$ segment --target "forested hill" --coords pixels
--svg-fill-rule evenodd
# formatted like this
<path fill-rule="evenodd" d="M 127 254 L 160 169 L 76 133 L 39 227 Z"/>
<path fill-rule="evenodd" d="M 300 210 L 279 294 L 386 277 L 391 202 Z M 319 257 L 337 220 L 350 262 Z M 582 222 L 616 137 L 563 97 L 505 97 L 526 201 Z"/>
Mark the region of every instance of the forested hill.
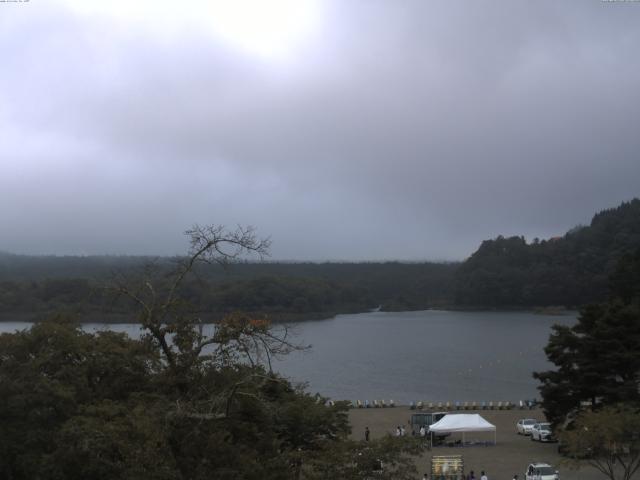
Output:
<path fill-rule="evenodd" d="M 640 245 L 640 200 L 634 199 L 615 208 L 602 211 L 594 216 L 589 226 L 574 227 L 562 237 L 528 243 L 521 237 L 499 238 L 484 241 L 476 252 L 460 266 L 455 276 L 455 301 L 457 305 L 498 307 L 524 307 L 557 305 L 576 306 L 603 301 L 607 295 L 608 277 L 614 270 L 617 261 L 623 254 L 635 251 Z"/>

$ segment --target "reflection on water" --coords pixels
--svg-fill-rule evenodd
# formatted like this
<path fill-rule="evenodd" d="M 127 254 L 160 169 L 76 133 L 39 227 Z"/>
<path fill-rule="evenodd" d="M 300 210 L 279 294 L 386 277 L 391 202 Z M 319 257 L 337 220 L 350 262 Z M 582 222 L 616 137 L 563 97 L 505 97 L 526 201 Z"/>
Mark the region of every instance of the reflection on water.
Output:
<path fill-rule="evenodd" d="M 352 315 L 341 315 L 329 320 L 292 324 L 297 343 L 313 345 L 309 351 L 294 353 L 275 363 L 274 368 L 295 381 L 308 381 L 310 390 L 337 399 L 393 399 L 397 404 L 420 400 L 429 401 L 513 401 L 537 396 L 536 382 L 530 374 L 534 371 L 550 368 L 543 351 L 554 323 L 573 324 L 576 316 L 546 316 L 523 312 L 479 312 L 421 311 L 397 313 L 376 312 Z M 108 328 L 137 337 L 141 332 L 138 324 L 84 324 L 88 332 Z M 28 328 L 30 324 L 22 322 L 0 323 L 0 331 L 5 332 Z"/>

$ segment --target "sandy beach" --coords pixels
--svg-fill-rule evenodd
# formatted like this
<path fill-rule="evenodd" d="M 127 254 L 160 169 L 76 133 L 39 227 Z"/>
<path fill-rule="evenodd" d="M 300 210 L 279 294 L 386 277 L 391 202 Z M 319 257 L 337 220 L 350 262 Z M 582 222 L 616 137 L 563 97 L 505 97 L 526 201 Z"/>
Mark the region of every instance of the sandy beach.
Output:
<path fill-rule="evenodd" d="M 603 475 L 587 465 L 578 470 L 572 470 L 562 463 L 562 458 L 557 452 L 557 444 L 534 442 L 527 437 L 516 434 L 516 422 L 522 418 L 533 418 L 544 421 L 543 411 L 537 408 L 532 410 L 469 410 L 450 413 L 478 413 L 488 421 L 496 426 L 496 445 L 455 447 L 439 446 L 432 449 L 415 460 L 420 474 L 417 479 L 422 478 L 422 473 L 430 471 L 430 463 L 432 455 L 463 455 L 466 473 L 473 469 L 478 479 L 480 471 L 484 470 L 490 480 L 511 480 L 516 473 L 523 480 L 526 467 L 533 462 L 546 462 L 557 468 L 561 480 L 601 480 Z M 406 406 L 398 406 L 391 408 L 352 409 L 349 414 L 353 439 L 363 439 L 365 427 L 370 427 L 372 439 L 386 435 L 394 435 L 397 426 L 404 425 L 407 429 L 407 435 L 411 433 L 408 422 L 413 411 Z M 467 433 L 466 440 L 493 441 L 493 433 Z M 460 438 L 452 434 L 452 440 Z"/>

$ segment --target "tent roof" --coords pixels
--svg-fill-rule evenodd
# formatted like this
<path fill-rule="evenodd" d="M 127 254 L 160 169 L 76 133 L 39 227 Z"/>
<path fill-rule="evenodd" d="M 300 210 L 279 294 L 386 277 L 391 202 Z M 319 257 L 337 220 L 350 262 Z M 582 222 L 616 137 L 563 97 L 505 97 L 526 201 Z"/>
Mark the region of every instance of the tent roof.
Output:
<path fill-rule="evenodd" d="M 496 427 L 492 424 L 488 422 L 479 414 L 447 414 L 440 420 L 429 427 L 429 431 L 437 433 L 468 432 L 487 431 L 495 431 Z"/>

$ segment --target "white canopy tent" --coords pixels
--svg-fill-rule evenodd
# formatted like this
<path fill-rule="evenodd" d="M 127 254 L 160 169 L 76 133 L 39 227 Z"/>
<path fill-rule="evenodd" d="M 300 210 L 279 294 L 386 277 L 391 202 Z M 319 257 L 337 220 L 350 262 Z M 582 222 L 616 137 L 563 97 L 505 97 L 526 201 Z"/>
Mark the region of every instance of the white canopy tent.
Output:
<path fill-rule="evenodd" d="M 494 432 L 494 445 L 496 442 L 496 426 L 486 421 L 480 414 L 448 414 L 428 428 L 431 435 L 431 443 L 433 443 L 433 434 L 442 433 L 462 433 L 464 445 L 466 432 Z"/>

